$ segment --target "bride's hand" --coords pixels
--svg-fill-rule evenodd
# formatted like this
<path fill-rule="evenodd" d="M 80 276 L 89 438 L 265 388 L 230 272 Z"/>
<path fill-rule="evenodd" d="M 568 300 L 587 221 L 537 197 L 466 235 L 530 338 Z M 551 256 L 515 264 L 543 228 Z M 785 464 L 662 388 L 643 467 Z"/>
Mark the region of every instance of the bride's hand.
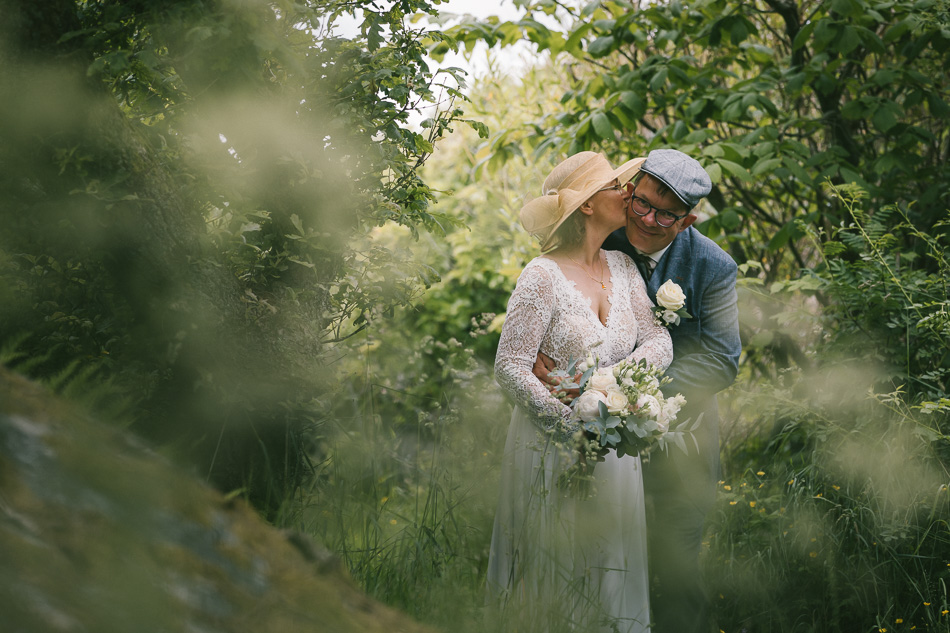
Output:
<path fill-rule="evenodd" d="M 565 381 L 565 377 L 553 376 L 549 375 L 557 368 L 554 360 L 539 351 L 532 369 L 532 373 L 545 385 L 555 398 L 565 404 L 569 404 L 581 394 L 578 388 L 563 389 L 560 384 Z M 572 379 L 575 384 L 579 381 L 582 374 L 579 373 Z"/>

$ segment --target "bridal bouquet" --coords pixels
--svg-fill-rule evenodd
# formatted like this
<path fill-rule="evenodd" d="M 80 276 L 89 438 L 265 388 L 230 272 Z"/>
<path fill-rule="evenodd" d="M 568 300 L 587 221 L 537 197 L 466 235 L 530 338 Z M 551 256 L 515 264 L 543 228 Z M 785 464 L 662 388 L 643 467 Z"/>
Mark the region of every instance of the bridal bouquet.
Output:
<path fill-rule="evenodd" d="M 571 405 L 584 433 L 581 460 L 560 477 L 561 486 L 575 487 L 578 479 L 589 478 L 595 461 L 607 450 L 614 449 L 619 456 L 645 453 L 657 446 L 666 452 L 671 444 L 688 453 L 686 438 L 692 439 L 698 452 L 698 445 L 692 435 L 698 420 L 690 428 L 672 427 L 686 400 L 681 394 L 666 399 L 659 388 L 669 380 L 659 370 L 651 367 L 643 360 L 638 362 L 622 361 L 611 367 L 600 368 L 595 359 L 589 358 L 585 362 L 568 367 L 565 371 L 552 372 L 562 379 L 561 388 L 570 387 L 562 380 L 583 372 L 576 386 L 580 391 L 580 396 L 574 399 Z"/>

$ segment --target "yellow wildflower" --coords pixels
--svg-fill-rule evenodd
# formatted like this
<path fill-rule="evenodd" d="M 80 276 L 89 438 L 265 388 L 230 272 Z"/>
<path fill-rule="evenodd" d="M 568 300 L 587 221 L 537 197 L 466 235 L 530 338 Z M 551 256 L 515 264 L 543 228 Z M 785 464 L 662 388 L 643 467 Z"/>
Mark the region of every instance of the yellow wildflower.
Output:
<path fill-rule="evenodd" d="M 759 476 L 764 476 L 765 474 L 765 472 L 760 470 L 756 474 Z"/>
<path fill-rule="evenodd" d="M 756 506 L 756 502 L 754 501 L 750 501 L 749 504 L 750 507 L 754 508 Z"/>

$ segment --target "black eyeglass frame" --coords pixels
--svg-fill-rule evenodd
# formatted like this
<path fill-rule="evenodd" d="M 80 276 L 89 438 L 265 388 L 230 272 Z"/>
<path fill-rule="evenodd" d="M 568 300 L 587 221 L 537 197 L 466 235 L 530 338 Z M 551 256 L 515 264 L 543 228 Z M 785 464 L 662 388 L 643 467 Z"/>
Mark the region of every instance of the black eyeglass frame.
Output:
<path fill-rule="evenodd" d="M 636 189 L 631 196 L 631 210 L 637 215 L 641 217 L 646 217 L 653 211 L 655 220 L 658 225 L 664 228 L 669 228 L 690 214 L 688 212 L 682 215 L 678 215 L 667 209 L 663 209 L 656 207 L 644 198 L 636 195 Z M 638 201 L 643 206 L 647 207 L 648 210 L 644 213 L 639 212 L 633 205 L 634 201 Z M 672 217 L 673 220 L 666 224 L 661 220 L 661 217 Z"/>

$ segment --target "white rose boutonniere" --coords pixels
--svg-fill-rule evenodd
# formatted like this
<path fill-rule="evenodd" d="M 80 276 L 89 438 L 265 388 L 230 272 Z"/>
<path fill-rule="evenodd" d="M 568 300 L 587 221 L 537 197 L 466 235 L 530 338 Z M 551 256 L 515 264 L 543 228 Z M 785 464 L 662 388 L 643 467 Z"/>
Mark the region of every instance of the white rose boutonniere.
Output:
<path fill-rule="evenodd" d="M 688 319 L 693 318 L 684 310 L 686 296 L 681 287 L 671 280 L 667 280 L 659 288 L 656 296 L 657 306 L 653 308 L 655 322 L 659 325 L 669 327 L 679 324 L 682 319 Z"/>

